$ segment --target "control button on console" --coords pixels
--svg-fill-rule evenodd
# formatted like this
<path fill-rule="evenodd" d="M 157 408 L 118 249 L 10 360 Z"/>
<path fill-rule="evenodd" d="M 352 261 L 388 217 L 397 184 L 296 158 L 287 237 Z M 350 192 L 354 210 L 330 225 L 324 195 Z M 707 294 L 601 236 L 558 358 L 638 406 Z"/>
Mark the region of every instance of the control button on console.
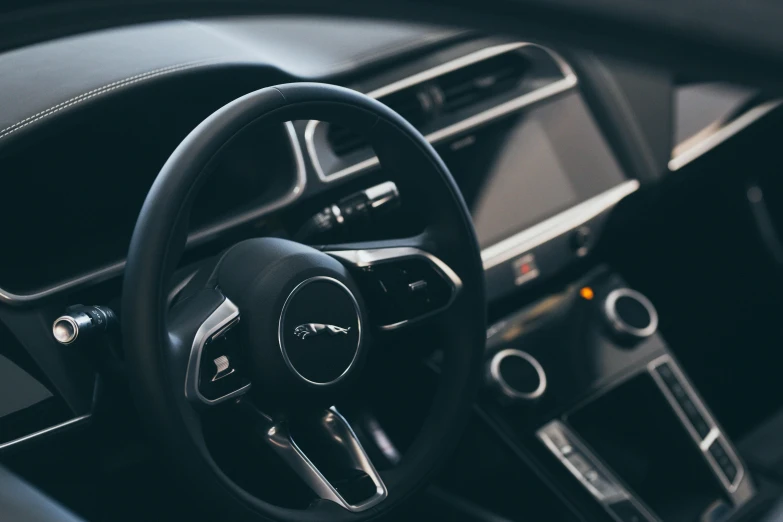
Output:
<path fill-rule="evenodd" d="M 684 385 L 677 376 L 668 362 L 656 366 L 654 370 L 661 378 L 686 416 L 689 422 L 702 440 L 710 433 L 711 427 L 689 395 Z"/>
<path fill-rule="evenodd" d="M 686 398 L 679 402 L 689 419 L 692 419 L 693 417 L 698 415 L 698 411 L 693 403 L 690 399 Z"/>
<path fill-rule="evenodd" d="M 520 350 L 512 349 L 505 349 L 495 354 L 488 363 L 487 374 L 487 382 L 505 398 L 514 399 L 532 400 L 541 397 L 545 391 L 547 382 L 543 367 L 533 356 Z"/>
<path fill-rule="evenodd" d="M 728 465 L 720 467 L 726 476 L 729 482 L 733 484 L 736 478 L 737 474 L 737 469 L 733 465 L 729 464 Z"/>
<path fill-rule="evenodd" d="M 566 456 L 566 460 L 578 471 L 581 476 L 585 478 L 589 474 L 597 474 L 590 464 L 580 453 L 573 452 Z"/>
<path fill-rule="evenodd" d="M 704 438 L 708 435 L 710 428 L 696 405 L 688 395 L 681 383 L 677 382 L 670 382 L 666 384 L 670 390 L 691 424 L 700 437 Z"/>
<path fill-rule="evenodd" d="M 617 487 L 612 483 L 596 469 L 592 465 L 585 456 L 577 452 L 573 452 L 565 458 L 586 482 L 604 499 L 616 497 L 620 493 Z"/>
<path fill-rule="evenodd" d="M 580 257 L 587 255 L 590 243 L 591 235 L 590 229 L 586 226 L 582 226 L 572 232 L 569 239 L 570 245 L 575 254 Z"/>
<path fill-rule="evenodd" d="M 709 449 L 710 454 L 715 460 L 721 470 L 728 480 L 729 483 L 733 483 L 737 477 L 738 471 L 728 454 L 720 440 L 715 440 Z"/>
<path fill-rule="evenodd" d="M 686 393 L 684 389 L 680 384 L 675 382 L 675 383 L 671 384 L 670 388 L 675 397 L 679 400 L 681 400 L 685 399 L 686 395 Z"/>
<path fill-rule="evenodd" d="M 609 473 L 600 470 L 600 466 L 589 452 L 581 448 L 575 435 L 569 432 L 568 428 L 559 421 L 553 421 L 537 431 L 538 437 L 555 455 L 566 467 L 571 474 L 577 478 L 596 499 L 602 502 L 607 502 L 621 498 L 627 498 L 627 493 L 617 484 Z"/>
<path fill-rule="evenodd" d="M 704 430 L 707 425 L 700 413 L 697 410 L 695 413 L 691 413 L 687 414 L 688 418 L 693 426 L 702 438 L 705 437 L 709 433 L 709 429 Z"/>
<path fill-rule="evenodd" d="M 615 514 L 617 518 L 623 522 L 644 522 L 648 520 L 646 516 L 642 514 L 640 510 L 629 500 L 623 500 L 610 505 L 609 509 Z"/>
<path fill-rule="evenodd" d="M 672 386 L 675 384 L 679 384 L 677 379 L 673 371 L 668 363 L 664 363 L 656 367 L 657 371 L 667 385 Z"/>
<path fill-rule="evenodd" d="M 720 442 L 716 440 L 710 447 L 709 451 L 712 456 L 717 460 L 723 458 L 726 454 L 721 445 Z"/>
<path fill-rule="evenodd" d="M 514 271 L 515 285 L 519 286 L 538 277 L 540 275 L 540 271 L 536 263 L 535 256 L 531 253 L 527 253 L 514 260 L 512 266 Z"/>
<path fill-rule="evenodd" d="M 604 314 L 608 324 L 616 339 L 620 342 L 628 344 L 640 341 L 654 334 L 658 325 L 658 315 L 653 305 L 645 296 L 638 292 L 627 288 L 621 288 L 611 291 L 604 302 Z"/>
<path fill-rule="evenodd" d="M 573 451 L 573 447 L 571 443 L 568 439 L 565 433 L 561 430 L 557 424 L 552 424 L 547 427 L 547 429 L 542 431 L 562 455 L 568 455 Z"/>
<path fill-rule="evenodd" d="M 618 496 L 620 492 L 615 485 L 607 480 L 606 478 L 599 474 L 595 474 L 595 478 L 585 477 L 589 482 L 593 488 L 597 490 L 603 498 L 612 498 Z"/>
<path fill-rule="evenodd" d="M 710 433 L 710 428 L 704 420 L 701 419 L 694 422 L 694 427 L 698 434 L 702 439 L 706 437 Z"/>

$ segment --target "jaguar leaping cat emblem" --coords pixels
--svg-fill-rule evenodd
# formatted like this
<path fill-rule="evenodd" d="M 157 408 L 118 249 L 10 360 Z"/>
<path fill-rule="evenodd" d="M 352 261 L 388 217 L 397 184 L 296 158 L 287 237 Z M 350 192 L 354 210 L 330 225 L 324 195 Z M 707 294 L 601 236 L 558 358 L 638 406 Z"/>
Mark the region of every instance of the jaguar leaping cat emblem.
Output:
<path fill-rule="evenodd" d="M 318 335 L 326 331 L 330 336 L 338 335 L 347 335 L 351 328 L 344 328 L 336 326 L 316 323 L 308 323 L 297 326 L 294 330 L 294 334 L 301 339 Z"/>

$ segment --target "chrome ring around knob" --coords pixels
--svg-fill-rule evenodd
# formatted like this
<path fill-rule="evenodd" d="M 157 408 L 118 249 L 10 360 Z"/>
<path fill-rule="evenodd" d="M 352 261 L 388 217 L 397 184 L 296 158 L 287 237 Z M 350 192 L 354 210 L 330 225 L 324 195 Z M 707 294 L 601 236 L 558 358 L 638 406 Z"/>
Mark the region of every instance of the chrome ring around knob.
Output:
<path fill-rule="evenodd" d="M 74 342 L 78 337 L 80 332 L 80 328 L 91 325 L 89 317 L 84 314 L 75 314 L 75 316 L 65 315 L 57 318 L 53 323 L 52 330 L 53 335 L 56 341 L 64 345 L 68 345 Z"/>
<path fill-rule="evenodd" d="M 620 288 L 609 293 L 604 304 L 604 313 L 612 329 L 620 336 L 638 339 L 644 339 L 654 334 L 658 327 L 659 318 L 656 310 L 652 303 L 642 293 L 626 288 Z M 617 302 L 624 297 L 629 298 L 638 302 L 645 310 L 649 317 L 648 325 L 642 327 L 638 327 L 631 324 L 621 317 L 617 309 Z"/>
<path fill-rule="evenodd" d="M 492 382 L 499 390 L 502 394 L 511 399 L 516 399 L 533 400 L 542 396 L 546 389 L 547 384 L 546 375 L 542 366 L 533 356 L 523 351 L 516 349 L 505 349 L 496 353 L 489 362 L 489 376 Z M 503 376 L 500 367 L 502 361 L 509 357 L 516 357 L 521 359 L 528 363 L 536 372 L 538 379 L 538 386 L 531 392 L 521 391 L 516 389 L 509 384 Z"/>

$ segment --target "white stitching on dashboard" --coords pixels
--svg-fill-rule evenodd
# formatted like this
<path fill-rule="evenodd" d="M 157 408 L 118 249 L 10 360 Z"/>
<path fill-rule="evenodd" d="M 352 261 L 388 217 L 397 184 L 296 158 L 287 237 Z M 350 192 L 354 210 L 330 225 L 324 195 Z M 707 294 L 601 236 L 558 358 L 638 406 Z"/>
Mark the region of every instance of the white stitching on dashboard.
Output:
<path fill-rule="evenodd" d="M 14 124 L 4 129 L 0 130 L 0 139 L 1 139 L 37 121 L 60 111 L 66 108 L 83 102 L 93 97 L 101 95 L 119 88 L 155 77 L 199 66 L 209 62 L 206 60 L 192 62 L 169 66 L 139 74 L 117 81 L 111 83 L 84 93 L 37 113 Z"/>
<path fill-rule="evenodd" d="M 22 120 L 4 129 L 0 130 L 1 134 L 39 116 L 71 103 L 75 101 L 111 87 L 131 81 L 138 78 L 154 75 L 165 72 L 169 72 L 169 70 L 193 65 L 200 62 L 188 62 L 188 63 L 173 65 L 138 74 L 121 80 L 116 81 L 95 89 L 89 91 L 72 98 Z"/>

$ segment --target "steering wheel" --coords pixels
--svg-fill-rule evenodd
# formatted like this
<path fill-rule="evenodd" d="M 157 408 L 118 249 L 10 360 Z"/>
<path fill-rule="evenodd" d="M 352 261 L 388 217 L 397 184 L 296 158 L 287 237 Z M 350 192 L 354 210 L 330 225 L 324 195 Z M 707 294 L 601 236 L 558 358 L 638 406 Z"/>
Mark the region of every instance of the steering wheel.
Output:
<path fill-rule="evenodd" d="M 123 287 L 122 330 L 132 392 L 142 417 L 203 494 L 234 518 L 307 522 L 370 520 L 386 513 L 422 485 L 457 443 L 481 378 L 486 326 L 482 260 L 469 213 L 448 168 L 420 133 L 399 115 L 366 95 L 335 86 L 301 83 L 266 88 L 241 97 L 213 113 L 185 138 L 162 168 L 146 198 L 131 240 Z M 418 213 L 423 221 L 420 234 L 402 239 L 312 247 L 279 238 L 253 238 L 228 248 L 188 297 L 170 306 L 171 278 L 185 248 L 190 210 L 200 187 L 213 169 L 217 155 L 246 127 L 313 119 L 339 124 L 368 137 L 386 174 L 396 182 L 401 195 L 426 195 Z M 347 420 L 339 413 L 340 398 L 361 393 L 358 380 L 369 352 L 384 342 L 401 347 L 411 335 L 436 339 L 443 354 L 434 401 L 423 426 L 397 466 L 379 473 Z M 238 486 L 213 458 L 203 430 L 205 416 L 217 409 L 234 407 L 243 414 L 227 416 L 230 422 L 245 423 L 318 497 L 307 508 L 297 509 L 272 504 Z M 398 357 L 411 357 L 411 353 L 400 348 Z"/>

